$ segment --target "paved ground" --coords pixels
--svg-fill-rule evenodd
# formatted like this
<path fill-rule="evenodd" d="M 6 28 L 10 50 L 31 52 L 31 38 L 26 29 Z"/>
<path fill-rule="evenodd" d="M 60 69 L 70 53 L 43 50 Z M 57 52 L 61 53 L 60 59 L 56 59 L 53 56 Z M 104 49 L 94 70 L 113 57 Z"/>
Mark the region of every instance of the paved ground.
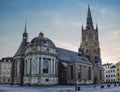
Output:
<path fill-rule="evenodd" d="M 45 87 L 30 87 L 24 86 L 26 87 L 16 86 L 4 85 L 0 84 L 0 92 L 75 92 L 74 90 L 74 86 L 59 86 Z M 76 92 L 80 92 L 120 92 L 120 86 L 114 87 L 114 85 L 112 85 L 108 88 L 105 84 L 104 86 L 106 87 L 102 88 L 101 88 L 99 84 L 97 87 L 94 88 L 91 84 L 91 86 L 81 86 L 81 90 Z"/>

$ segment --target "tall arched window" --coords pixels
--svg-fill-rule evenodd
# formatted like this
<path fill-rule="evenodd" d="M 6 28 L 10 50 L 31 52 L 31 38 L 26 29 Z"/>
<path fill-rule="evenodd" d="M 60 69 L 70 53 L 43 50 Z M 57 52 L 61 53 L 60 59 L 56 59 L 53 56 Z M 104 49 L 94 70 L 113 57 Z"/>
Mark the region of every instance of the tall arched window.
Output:
<path fill-rule="evenodd" d="M 88 35 L 87 32 L 85 38 L 87 42 L 88 40 Z"/>
<path fill-rule="evenodd" d="M 89 67 L 88 70 L 88 80 L 91 80 L 91 67 Z"/>
<path fill-rule="evenodd" d="M 82 80 L 81 79 L 81 66 L 79 64 L 78 69 L 78 79 Z"/>
<path fill-rule="evenodd" d="M 70 66 L 71 70 L 71 79 L 73 79 L 73 66 Z"/>
<path fill-rule="evenodd" d="M 17 76 L 19 76 L 20 68 L 20 62 L 18 60 L 16 63 L 16 68 Z"/>
<path fill-rule="evenodd" d="M 37 59 L 35 57 L 33 60 L 32 58 L 31 67 L 31 74 L 37 74 Z"/>
<path fill-rule="evenodd" d="M 48 73 L 49 65 L 48 61 L 46 60 L 48 59 L 44 59 L 43 62 L 43 73 Z"/>
<path fill-rule="evenodd" d="M 94 41 L 96 38 L 96 34 L 94 32 L 93 37 Z"/>
<path fill-rule="evenodd" d="M 89 52 L 88 48 L 87 50 L 86 48 L 86 54 L 90 53 Z"/>
<path fill-rule="evenodd" d="M 27 73 L 27 60 L 25 60 L 24 65 L 24 75 L 28 74 Z"/>

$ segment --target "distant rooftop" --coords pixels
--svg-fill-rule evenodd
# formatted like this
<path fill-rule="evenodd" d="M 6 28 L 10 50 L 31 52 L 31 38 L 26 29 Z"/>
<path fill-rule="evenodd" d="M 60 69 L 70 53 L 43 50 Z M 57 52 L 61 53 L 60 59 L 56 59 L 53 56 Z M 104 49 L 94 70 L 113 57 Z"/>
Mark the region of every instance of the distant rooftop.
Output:
<path fill-rule="evenodd" d="M 5 57 L 1 59 L 0 62 L 12 62 L 13 58 L 11 57 Z"/>
<path fill-rule="evenodd" d="M 114 64 L 111 68 L 116 68 Z"/>
<path fill-rule="evenodd" d="M 105 63 L 107 64 L 103 64 L 103 66 L 106 66 L 114 64 L 112 63 Z"/>

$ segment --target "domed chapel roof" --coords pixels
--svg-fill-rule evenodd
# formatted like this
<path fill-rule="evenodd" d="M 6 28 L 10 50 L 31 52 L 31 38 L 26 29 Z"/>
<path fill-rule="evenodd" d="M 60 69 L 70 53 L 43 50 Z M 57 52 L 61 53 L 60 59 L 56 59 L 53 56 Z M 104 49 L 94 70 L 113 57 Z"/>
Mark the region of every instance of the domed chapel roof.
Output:
<path fill-rule="evenodd" d="M 31 40 L 31 44 L 40 44 L 44 46 L 53 47 L 55 47 L 55 45 L 50 39 L 46 38 L 42 32 L 40 32 L 38 37 L 36 37 Z"/>

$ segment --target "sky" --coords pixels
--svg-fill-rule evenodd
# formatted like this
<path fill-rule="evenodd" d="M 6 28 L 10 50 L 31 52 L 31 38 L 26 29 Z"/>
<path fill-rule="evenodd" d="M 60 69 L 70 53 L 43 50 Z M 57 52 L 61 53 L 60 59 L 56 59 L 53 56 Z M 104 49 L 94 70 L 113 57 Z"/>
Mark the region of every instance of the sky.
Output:
<path fill-rule="evenodd" d="M 85 29 L 87 14 L 88 4 L 90 5 L 93 21 L 94 27 L 97 23 L 98 27 L 99 33 L 99 40 L 100 44 L 101 52 L 102 63 L 114 63 L 114 64 L 120 61 L 120 19 L 119 21 L 120 15 L 120 0 L 0 0 L 0 58 L 7 57 L 13 57 L 18 48 L 22 40 L 22 34 L 24 31 L 25 25 L 25 21 L 28 21 L 26 22 L 27 26 L 28 38 L 29 43 L 33 38 L 38 36 L 38 34 L 42 31 L 46 37 L 50 39 L 54 42 L 56 46 L 77 52 L 80 45 L 81 37 L 81 27 L 82 23 Z"/>

